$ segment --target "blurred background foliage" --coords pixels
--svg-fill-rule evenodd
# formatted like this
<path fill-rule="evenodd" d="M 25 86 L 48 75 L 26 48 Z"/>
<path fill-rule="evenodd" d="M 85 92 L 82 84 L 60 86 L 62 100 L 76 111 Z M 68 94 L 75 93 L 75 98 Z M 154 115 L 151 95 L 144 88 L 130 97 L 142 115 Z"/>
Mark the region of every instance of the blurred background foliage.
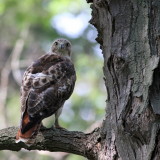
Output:
<path fill-rule="evenodd" d="M 69 39 L 73 46 L 73 53 L 72 58 L 74 62 L 77 74 L 77 80 L 74 92 L 70 99 L 66 103 L 60 119 L 60 124 L 69 130 L 77 130 L 87 132 L 91 131 L 95 126 L 101 122 L 105 112 L 104 113 L 106 95 L 105 86 L 104 86 L 102 69 L 103 63 L 103 58 L 99 46 L 95 41 L 97 33 L 94 27 L 88 23 L 91 17 L 91 11 L 88 4 L 83 0 L 22 0 L 24 1 L 16 0 L 0 0 L 0 81 L 0 122 L 1 120 L 0 128 L 11 126 L 16 126 L 19 124 L 20 116 L 20 95 L 19 90 L 21 82 L 21 78 L 25 69 L 30 65 L 32 61 L 47 52 L 54 39 L 61 37 Z M 24 150 L 18 152 L 2 151 L 0 153 L 1 160 L 21 160 L 19 159 L 28 160 L 48 160 L 52 159 L 59 160 L 84 160 L 84 158 L 79 156 L 63 153 L 55 153 L 40 151 L 33 151 L 29 152 Z M 50 128 L 53 123 L 53 116 L 44 121 L 45 125 Z"/>

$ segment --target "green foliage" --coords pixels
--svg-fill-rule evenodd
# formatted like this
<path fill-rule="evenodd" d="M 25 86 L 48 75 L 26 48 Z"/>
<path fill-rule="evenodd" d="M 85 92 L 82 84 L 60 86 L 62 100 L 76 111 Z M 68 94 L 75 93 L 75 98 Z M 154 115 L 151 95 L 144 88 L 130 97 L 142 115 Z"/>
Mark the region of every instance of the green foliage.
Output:
<path fill-rule="evenodd" d="M 73 13 L 77 13 L 81 12 L 85 7 L 86 9 L 86 3 L 84 1 L 80 0 L 72 1 L 74 0 L 56 0 L 54 1 L 55 0 L 49 2 L 47 8 L 48 6 L 48 9 L 51 13 L 55 15 L 56 14 L 58 14 L 64 12 L 68 12 L 68 11 Z"/>
<path fill-rule="evenodd" d="M 7 19 L 10 24 L 12 23 L 16 23 L 16 26 L 21 27 L 19 28 L 24 27 L 27 25 L 34 25 L 36 24 L 46 25 L 47 21 L 48 22 L 51 15 L 42 5 L 42 1 L 40 0 L 33 0 L 35 1 L 29 0 L 20 1 L 16 0 L 6 0 L 1 2 L 4 9 L 3 8 L 3 12 L 1 12 L 1 16 L 7 18 Z M 13 16 L 10 16 L 11 15 Z"/>

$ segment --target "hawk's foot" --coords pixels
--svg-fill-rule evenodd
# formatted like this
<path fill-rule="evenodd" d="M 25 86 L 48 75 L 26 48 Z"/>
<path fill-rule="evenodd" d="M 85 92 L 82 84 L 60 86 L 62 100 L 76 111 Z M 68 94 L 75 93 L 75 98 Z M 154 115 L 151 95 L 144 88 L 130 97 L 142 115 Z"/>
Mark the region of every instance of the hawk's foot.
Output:
<path fill-rule="evenodd" d="M 64 128 L 59 125 L 55 125 L 55 127 L 53 124 L 53 128 L 64 130 L 68 130 Z"/>

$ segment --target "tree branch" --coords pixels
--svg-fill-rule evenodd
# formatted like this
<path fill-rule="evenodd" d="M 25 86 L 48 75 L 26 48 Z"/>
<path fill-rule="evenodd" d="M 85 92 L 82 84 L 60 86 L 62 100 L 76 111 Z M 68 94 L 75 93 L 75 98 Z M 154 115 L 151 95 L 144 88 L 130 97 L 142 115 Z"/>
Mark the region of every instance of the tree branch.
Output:
<path fill-rule="evenodd" d="M 15 136 L 17 132 L 18 128 L 19 127 L 10 127 L 0 130 L 0 150 L 7 150 L 18 151 L 24 148 L 28 150 L 45 150 L 49 151 L 54 152 L 58 151 L 71 153 L 83 156 L 88 158 L 89 159 L 96 159 L 95 155 L 96 156 L 99 149 L 97 144 L 99 143 L 99 128 L 95 129 L 93 132 L 86 134 L 82 132 L 74 131 L 70 131 L 59 129 L 51 129 L 45 128 L 41 129 L 37 136 L 36 137 L 34 145 L 28 146 L 22 142 L 18 143 L 15 143 Z"/>

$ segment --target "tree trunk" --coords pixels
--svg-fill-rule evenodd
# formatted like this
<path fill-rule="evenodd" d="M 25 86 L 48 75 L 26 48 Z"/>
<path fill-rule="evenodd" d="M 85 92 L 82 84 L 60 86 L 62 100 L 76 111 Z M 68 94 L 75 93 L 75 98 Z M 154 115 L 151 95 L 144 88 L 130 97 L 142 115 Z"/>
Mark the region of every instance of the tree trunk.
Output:
<path fill-rule="evenodd" d="M 98 153 L 98 159 L 101 160 L 160 160 L 160 132 L 159 128 L 160 121 L 159 117 L 160 111 L 160 66 L 159 62 L 160 50 L 160 0 L 94 0 L 93 2 L 90 0 L 92 11 L 92 18 L 90 22 L 92 24 L 97 28 L 99 34 L 97 40 L 100 43 L 104 58 L 104 71 L 106 88 L 108 93 L 108 98 L 106 110 L 106 116 L 101 129 L 101 149 Z"/>

